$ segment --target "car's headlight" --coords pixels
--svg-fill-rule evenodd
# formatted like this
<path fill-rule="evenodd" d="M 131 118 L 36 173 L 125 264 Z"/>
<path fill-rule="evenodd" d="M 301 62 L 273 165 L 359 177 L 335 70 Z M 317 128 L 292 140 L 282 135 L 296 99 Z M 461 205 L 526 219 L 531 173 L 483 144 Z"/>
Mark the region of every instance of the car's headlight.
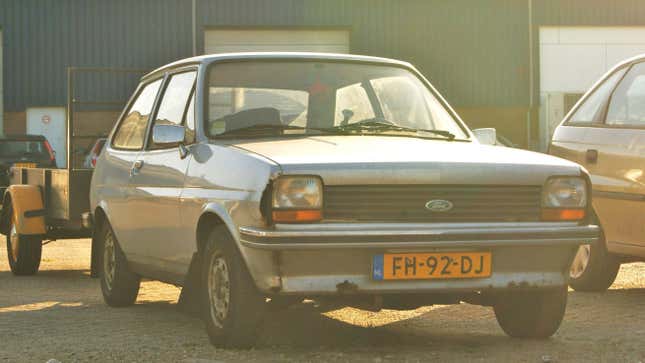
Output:
<path fill-rule="evenodd" d="M 273 184 L 272 203 L 272 218 L 274 222 L 281 223 L 297 223 L 317 221 L 322 219 L 322 205 L 323 203 L 322 182 L 320 178 L 315 176 L 284 176 L 275 180 Z"/>
<path fill-rule="evenodd" d="M 554 177 L 547 180 L 543 188 L 542 197 L 542 219 L 554 221 L 557 220 L 581 220 L 585 218 L 588 199 L 587 183 L 585 179 L 578 177 Z"/>

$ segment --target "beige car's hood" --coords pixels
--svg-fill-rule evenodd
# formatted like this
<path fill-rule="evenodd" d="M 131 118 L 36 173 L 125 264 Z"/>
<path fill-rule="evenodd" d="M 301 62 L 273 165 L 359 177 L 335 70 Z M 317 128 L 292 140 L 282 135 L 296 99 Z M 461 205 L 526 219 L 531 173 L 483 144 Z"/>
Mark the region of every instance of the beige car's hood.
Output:
<path fill-rule="evenodd" d="M 541 185 L 550 175 L 580 175 L 580 167 L 575 163 L 543 154 L 498 146 L 487 146 L 472 142 L 433 140 L 405 137 L 369 136 L 318 136 L 302 138 L 242 141 L 232 145 L 276 162 L 285 174 L 310 174 L 322 176 L 326 184 L 417 184 L 422 183 L 467 184 L 529 185 Z"/>

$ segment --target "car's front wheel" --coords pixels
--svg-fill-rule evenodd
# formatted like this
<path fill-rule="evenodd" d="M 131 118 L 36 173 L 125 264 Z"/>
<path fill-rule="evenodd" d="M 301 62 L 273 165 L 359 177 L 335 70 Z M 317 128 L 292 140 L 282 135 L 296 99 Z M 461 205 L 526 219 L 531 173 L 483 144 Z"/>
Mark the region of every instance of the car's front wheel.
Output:
<path fill-rule="evenodd" d="M 498 323 L 505 333 L 512 337 L 525 338 L 548 338 L 556 332 L 562 321 L 566 309 L 567 299 L 567 286 L 550 289 L 510 291 L 499 296 L 494 306 L 494 310 Z"/>
<path fill-rule="evenodd" d="M 104 222 L 100 228 L 99 240 L 102 247 L 102 252 L 100 256 L 100 283 L 104 301 L 109 305 L 115 307 L 121 307 L 133 305 L 137 297 L 140 285 L 140 277 L 128 269 L 126 257 L 121 250 L 112 230 L 108 223 Z"/>
<path fill-rule="evenodd" d="M 232 238 L 225 228 L 216 228 L 211 234 L 205 249 L 201 275 L 203 316 L 211 343 L 217 346 L 243 348 L 251 347 L 256 341 L 259 326 L 262 322 L 266 307 L 264 296 L 258 291 Z"/>
<path fill-rule="evenodd" d="M 8 260 L 12 273 L 17 276 L 34 275 L 38 270 L 40 265 L 42 250 L 42 238 L 38 236 L 22 235 L 18 234 L 15 222 L 11 219 L 9 227 L 9 232 L 6 237 L 7 252 Z"/>

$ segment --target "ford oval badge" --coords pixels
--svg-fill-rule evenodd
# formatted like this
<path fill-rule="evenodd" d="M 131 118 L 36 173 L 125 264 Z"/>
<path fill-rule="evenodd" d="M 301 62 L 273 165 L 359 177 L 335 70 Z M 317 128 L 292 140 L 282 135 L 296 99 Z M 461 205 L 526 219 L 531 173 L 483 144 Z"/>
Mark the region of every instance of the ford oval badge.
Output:
<path fill-rule="evenodd" d="M 425 204 L 425 208 L 432 212 L 445 212 L 449 211 L 453 209 L 454 205 L 451 201 L 445 200 L 430 200 Z"/>

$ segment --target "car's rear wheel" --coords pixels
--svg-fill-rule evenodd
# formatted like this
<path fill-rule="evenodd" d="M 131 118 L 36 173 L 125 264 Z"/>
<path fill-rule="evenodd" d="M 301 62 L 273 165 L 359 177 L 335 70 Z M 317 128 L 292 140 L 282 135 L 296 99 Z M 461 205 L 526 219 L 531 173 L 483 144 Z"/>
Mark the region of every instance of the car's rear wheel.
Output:
<path fill-rule="evenodd" d="M 203 317 L 210 340 L 213 345 L 225 347 L 247 348 L 252 346 L 256 340 L 259 326 L 262 322 L 266 307 L 264 296 L 258 291 L 232 238 L 225 228 L 216 228 L 210 235 L 204 254 L 201 280 L 203 285 L 202 294 Z"/>
<path fill-rule="evenodd" d="M 580 246 L 570 268 L 570 286 L 577 291 L 592 292 L 598 292 L 607 290 L 612 285 L 616 278 L 620 268 L 620 262 L 617 257 L 610 254 L 607 250 L 603 238 L 597 245 L 584 245 Z"/>
<path fill-rule="evenodd" d="M 100 281 L 102 293 L 105 301 L 108 305 L 115 307 L 121 307 L 133 305 L 136 300 L 140 285 L 140 277 L 128 269 L 126 257 L 121 250 L 110 226 L 105 221 L 101 227 L 99 238 L 102 246 L 102 252 L 100 256 Z"/>
<path fill-rule="evenodd" d="M 7 252 L 8 260 L 12 273 L 17 276 L 34 275 L 38 270 L 40 265 L 42 250 L 42 239 L 40 236 L 22 235 L 18 234 L 14 219 L 11 219 L 9 227 L 9 231 L 6 237 Z"/>
<path fill-rule="evenodd" d="M 567 286 L 550 289 L 510 291 L 499 296 L 494 306 L 494 310 L 498 323 L 505 333 L 512 337 L 523 338 L 548 338 L 556 332 L 562 321 L 566 309 L 567 299 Z"/>

